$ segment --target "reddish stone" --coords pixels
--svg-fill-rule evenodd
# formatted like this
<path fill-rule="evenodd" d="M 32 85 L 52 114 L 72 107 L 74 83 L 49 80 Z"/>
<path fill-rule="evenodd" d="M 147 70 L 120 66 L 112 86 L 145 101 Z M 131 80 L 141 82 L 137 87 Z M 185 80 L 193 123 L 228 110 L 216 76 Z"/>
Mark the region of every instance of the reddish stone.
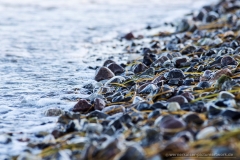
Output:
<path fill-rule="evenodd" d="M 177 95 L 177 96 L 172 97 L 166 101 L 171 102 L 178 102 L 179 104 L 180 105 L 186 103 L 188 103 L 188 101 L 185 97 L 181 95 Z"/>
<path fill-rule="evenodd" d="M 92 106 L 88 101 L 84 99 L 80 99 L 77 104 L 73 107 L 73 112 L 86 112 L 91 110 L 91 106 Z"/>

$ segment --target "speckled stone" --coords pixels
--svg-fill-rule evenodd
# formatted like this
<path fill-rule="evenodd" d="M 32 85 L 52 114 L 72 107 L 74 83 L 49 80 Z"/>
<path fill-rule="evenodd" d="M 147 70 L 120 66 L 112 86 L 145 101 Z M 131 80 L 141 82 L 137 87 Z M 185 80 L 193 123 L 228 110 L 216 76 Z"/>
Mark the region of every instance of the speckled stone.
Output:
<path fill-rule="evenodd" d="M 90 111 L 91 110 L 91 106 L 92 106 L 88 101 L 84 99 L 80 99 L 77 104 L 73 107 L 73 112 L 83 112 Z"/>

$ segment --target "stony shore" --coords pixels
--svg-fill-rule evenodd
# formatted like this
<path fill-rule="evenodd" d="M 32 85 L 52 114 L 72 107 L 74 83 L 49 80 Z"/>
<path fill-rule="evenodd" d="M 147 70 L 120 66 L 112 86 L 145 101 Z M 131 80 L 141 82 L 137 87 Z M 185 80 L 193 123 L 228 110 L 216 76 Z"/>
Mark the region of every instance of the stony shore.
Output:
<path fill-rule="evenodd" d="M 14 159 L 76 159 L 88 160 L 92 159 L 103 160 L 131 160 L 136 159 L 140 160 L 183 159 L 198 159 L 198 157 L 209 159 L 224 158 L 240 158 L 240 136 L 240 83 L 239 79 L 240 75 L 239 63 L 240 59 L 240 1 L 234 0 L 225 0 L 213 5 L 205 6 L 199 11 L 185 17 L 177 23 L 169 23 L 165 25 L 170 28 L 174 28 L 174 32 L 163 31 L 145 37 L 140 34 L 129 33 L 119 39 L 119 41 L 126 42 L 123 51 L 125 55 L 138 55 L 138 59 L 132 60 L 121 64 L 110 59 L 103 62 L 102 66 L 98 67 L 94 76 L 95 82 L 84 85 L 79 91 L 89 95 L 88 98 L 78 100 L 71 110 L 66 112 L 57 109 L 49 110 L 45 113 L 47 116 L 60 115 L 55 128 L 49 135 L 44 133 L 37 135 L 43 137 L 44 141 L 40 142 L 29 142 L 28 150 Z M 33 150 L 42 150 L 37 155 Z M 152 30 L 150 25 L 146 30 Z"/>

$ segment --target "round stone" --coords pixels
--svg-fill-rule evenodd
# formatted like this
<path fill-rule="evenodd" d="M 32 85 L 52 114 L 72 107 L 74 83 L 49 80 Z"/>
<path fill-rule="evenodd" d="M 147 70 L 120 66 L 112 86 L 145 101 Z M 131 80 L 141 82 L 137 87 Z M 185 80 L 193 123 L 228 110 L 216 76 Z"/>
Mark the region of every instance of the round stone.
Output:
<path fill-rule="evenodd" d="M 54 116 L 58 116 L 64 113 L 64 111 L 61 111 L 63 110 L 56 108 L 52 108 L 54 109 L 49 109 L 46 111 L 44 113 L 45 116 L 50 116 L 48 117 Z"/>
<path fill-rule="evenodd" d="M 202 81 L 198 83 L 197 87 L 200 87 L 204 89 L 206 88 L 210 88 L 211 86 L 209 82 L 205 81 Z"/>
<path fill-rule="evenodd" d="M 175 102 L 170 102 L 167 107 L 168 111 L 173 112 L 177 111 L 181 109 L 179 103 Z"/>
<path fill-rule="evenodd" d="M 109 59 L 107 60 L 103 63 L 104 68 L 105 66 L 106 68 L 109 64 L 113 63 L 117 63 L 114 61 Z"/>
<path fill-rule="evenodd" d="M 207 127 L 203 129 L 198 133 L 196 137 L 198 140 L 203 139 L 209 138 L 211 136 L 215 135 L 217 131 L 215 127 L 211 126 L 209 127 Z"/>
<path fill-rule="evenodd" d="M 102 110 L 105 106 L 106 104 L 104 100 L 99 98 L 96 98 L 94 101 L 94 109 L 97 110 Z"/>
<path fill-rule="evenodd" d="M 155 121 L 155 125 L 159 127 L 160 127 L 161 131 L 164 132 L 174 133 L 178 132 L 182 130 L 186 127 L 186 123 L 180 119 L 177 118 L 171 115 L 165 115 L 167 116 L 157 118 Z"/>
<path fill-rule="evenodd" d="M 233 57 L 229 56 L 226 56 L 221 59 L 221 64 L 223 67 L 229 65 L 237 65 L 237 63 Z"/>
<path fill-rule="evenodd" d="M 176 102 L 180 105 L 186 103 L 188 103 L 188 101 L 185 97 L 181 95 L 177 95 L 177 96 L 172 97 L 166 101 L 171 102 Z"/>
<path fill-rule="evenodd" d="M 106 80 L 104 79 L 109 79 L 115 76 L 113 72 L 109 69 L 106 67 L 102 67 L 100 68 L 96 71 L 95 78 L 93 78 L 97 81 Z"/>
<path fill-rule="evenodd" d="M 86 112 L 91 110 L 91 106 L 92 106 L 88 101 L 84 99 L 80 99 L 77 104 L 73 107 L 73 112 Z"/>
<path fill-rule="evenodd" d="M 166 79 L 170 79 L 175 78 L 183 79 L 185 76 L 182 70 L 178 69 L 172 69 L 172 70 L 164 74 L 164 76 Z"/>
<path fill-rule="evenodd" d="M 124 72 L 125 70 L 119 65 L 115 63 L 112 63 L 106 66 L 115 74 L 120 74 Z"/>

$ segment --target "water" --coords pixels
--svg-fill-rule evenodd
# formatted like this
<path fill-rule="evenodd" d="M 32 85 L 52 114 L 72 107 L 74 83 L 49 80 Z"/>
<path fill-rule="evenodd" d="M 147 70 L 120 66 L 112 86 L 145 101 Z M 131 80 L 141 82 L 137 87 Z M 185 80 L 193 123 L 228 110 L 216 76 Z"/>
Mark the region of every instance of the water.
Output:
<path fill-rule="evenodd" d="M 175 2 L 164 0 L 121 0 L 120 2 L 117 0 L 70 0 L 66 1 L 62 0 L 24 0 L 18 1 L 0 0 L 0 108 L 0 154 L 16 154 L 23 150 L 26 142 L 18 142 L 17 138 L 24 137 L 31 137 L 35 133 L 41 131 L 51 131 L 55 124 L 56 117 L 44 117 L 43 112 L 50 108 L 60 108 L 64 110 L 68 110 L 74 105 L 77 98 L 86 97 L 86 95 L 80 93 L 77 89 L 87 82 L 91 82 L 95 71 L 87 69 L 89 65 L 101 65 L 102 62 L 94 62 L 96 58 L 101 57 L 107 57 L 112 54 L 103 54 L 109 50 L 98 42 L 111 40 L 120 34 L 135 30 L 140 30 L 146 27 L 147 25 L 156 26 L 166 21 L 171 21 L 194 9 L 199 8 L 204 4 L 209 3 L 205 0 L 184 0 Z M 4 145 L 4 133 L 9 133 L 13 134 L 12 141 L 9 145 Z M 92 64 L 88 64 L 84 63 L 86 57 L 94 53 L 99 55 L 96 57 L 93 56 L 87 59 L 92 60 Z M 110 50 L 109 53 L 114 52 L 114 50 Z M 13 152 L 9 153 L 10 148 Z"/>

